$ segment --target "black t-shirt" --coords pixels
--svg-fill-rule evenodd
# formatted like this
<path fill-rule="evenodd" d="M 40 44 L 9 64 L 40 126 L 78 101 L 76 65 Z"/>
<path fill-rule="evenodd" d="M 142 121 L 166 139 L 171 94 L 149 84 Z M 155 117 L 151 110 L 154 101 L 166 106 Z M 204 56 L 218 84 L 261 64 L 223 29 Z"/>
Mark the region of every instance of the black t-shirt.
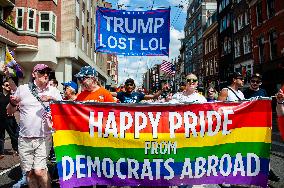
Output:
<path fill-rule="evenodd" d="M 256 91 L 252 90 L 249 88 L 247 88 L 243 93 L 245 98 L 248 99 L 252 97 L 259 97 L 257 96 L 262 97 L 267 97 L 267 92 L 265 90 L 260 88 L 260 89 Z"/>
<path fill-rule="evenodd" d="M 0 94 L 0 117 L 1 119 L 5 119 L 9 117 L 8 116 L 7 113 L 6 108 L 10 100 L 10 94 L 8 94 L 5 96 L 1 91 Z"/>
<path fill-rule="evenodd" d="M 117 100 L 118 98 L 120 102 L 123 103 L 138 103 L 142 100 L 144 99 L 145 94 L 138 92 L 133 92 L 130 94 L 129 94 L 125 92 L 118 92 L 117 95 Z"/>

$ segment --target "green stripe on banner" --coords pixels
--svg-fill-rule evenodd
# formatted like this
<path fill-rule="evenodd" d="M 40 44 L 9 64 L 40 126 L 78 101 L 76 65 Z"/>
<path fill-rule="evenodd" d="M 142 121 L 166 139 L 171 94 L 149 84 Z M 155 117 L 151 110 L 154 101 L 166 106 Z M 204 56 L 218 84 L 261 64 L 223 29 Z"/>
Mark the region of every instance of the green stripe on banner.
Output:
<path fill-rule="evenodd" d="M 159 155 L 151 154 L 145 155 L 145 148 L 110 148 L 102 147 L 98 148 L 94 147 L 78 145 L 67 145 L 59 146 L 55 147 L 57 162 L 60 162 L 63 156 L 68 156 L 75 159 L 76 155 L 84 155 L 93 157 L 105 158 L 107 157 L 113 159 L 111 160 L 116 161 L 120 158 L 134 158 L 140 162 L 144 162 L 144 158 L 152 159 L 163 158 L 173 158 L 177 162 L 183 162 L 185 158 L 189 158 L 194 159 L 197 157 L 207 157 L 213 155 L 215 155 L 220 158 L 226 153 L 232 156 L 236 156 L 236 153 L 241 153 L 244 157 L 248 153 L 253 153 L 257 155 L 261 158 L 269 158 L 270 154 L 270 143 L 265 143 L 259 142 L 249 143 L 236 143 L 220 145 L 204 147 L 200 148 L 201 147 L 193 148 L 195 147 L 185 148 L 180 148 L 176 150 L 176 154 L 173 153 L 169 154 L 157 154 Z"/>

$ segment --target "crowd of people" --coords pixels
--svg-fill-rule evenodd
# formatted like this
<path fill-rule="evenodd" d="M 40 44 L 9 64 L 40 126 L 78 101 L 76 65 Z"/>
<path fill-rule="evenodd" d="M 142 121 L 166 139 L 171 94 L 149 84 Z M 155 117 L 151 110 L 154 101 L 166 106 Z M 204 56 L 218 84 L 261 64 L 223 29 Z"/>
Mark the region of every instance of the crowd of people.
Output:
<path fill-rule="evenodd" d="M 4 68 L 6 77 L 2 85 L 3 90 L 0 94 L 0 121 L 3 122 L 0 127 L 0 161 L 4 156 L 5 129 L 10 136 L 14 154 L 18 154 L 20 158 L 23 177 L 14 187 L 19 187 L 27 183 L 31 187 L 51 187 L 50 176 L 47 169 L 47 161 L 52 145 L 52 122 L 49 104 L 50 101 L 59 100 L 84 101 L 105 102 L 134 103 L 148 102 L 151 103 L 168 102 L 169 104 L 184 103 L 200 103 L 222 101 L 239 101 L 255 97 L 267 97 L 266 91 L 260 88 L 262 81 L 261 75 L 257 73 L 252 75 L 250 79 L 250 86 L 242 92 L 240 89 L 244 86 L 244 81 L 242 75 L 236 72 L 231 77 L 229 86 L 221 90 L 219 94 L 213 86 L 207 88 L 205 96 L 198 92 L 198 79 L 196 75 L 192 74 L 187 75 L 186 82 L 181 83 L 178 92 L 174 93 L 170 92 L 169 84 L 164 84 L 160 91 L 154 94 L 146 94 L 141 91 L 135 91 L 135 81 L 131 78 L 126 80 L 124 86 L 112 93 L 100 85 L 96 69 L 90 66 L 81 67 L 80 72 L 75 75 L 81 87 L 80 92 L 77 83 L 73 81 L 61 83 L 63 86 L 63 94 L 57 89 L 58 83 L 55 79 L 49 81 L 49 76 L 51 72 L 51 68 L 44 64 L 37 64 L 33 69 L 31 82 L 17 87 L 9 75 L 8 71 Z M 277 111 L 279 123 L 279 129 L 284 132 L 284 92 L 282 87 L 276 95 L 277 101 Z M 19 126 L 17 125 L 14 114 L 18 111 L 20 114 Z M 284 140 L 284 135 L 281 136 Z"/>

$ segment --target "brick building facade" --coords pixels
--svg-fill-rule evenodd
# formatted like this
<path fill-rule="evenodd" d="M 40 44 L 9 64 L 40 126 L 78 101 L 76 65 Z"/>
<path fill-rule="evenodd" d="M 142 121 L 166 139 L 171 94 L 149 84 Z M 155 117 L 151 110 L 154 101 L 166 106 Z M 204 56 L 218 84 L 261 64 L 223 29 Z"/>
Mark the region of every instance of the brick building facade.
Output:
<path fill-rule="evenodd" d="M 251 15 L 252 41 L 252 47 L 254 63 L 254 71 L 259 72 L 263 74 L 263 87 L 268 91 L 269 95 L 274 95 L 278 88 L 280 87 L 280 83 L 284 83 L 284 16 L 284 4 L 282 0 L 250 0 L 249 3 Z"/>

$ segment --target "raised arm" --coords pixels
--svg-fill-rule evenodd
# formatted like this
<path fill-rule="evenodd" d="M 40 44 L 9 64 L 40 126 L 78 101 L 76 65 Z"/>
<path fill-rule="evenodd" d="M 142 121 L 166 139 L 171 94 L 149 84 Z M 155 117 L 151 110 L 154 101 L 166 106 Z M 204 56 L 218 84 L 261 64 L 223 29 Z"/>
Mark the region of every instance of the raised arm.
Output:
<path fill-rule="evenodd" d="M 4 65 L 3 67 L 3 71 L 6 77 L 6 79 L 8 82 L 10 86 L 12 93 L 16 93 L 15 92 L 17 89 L 17 87 L 15 83 L 11 77 L 7 66 Z"/>

